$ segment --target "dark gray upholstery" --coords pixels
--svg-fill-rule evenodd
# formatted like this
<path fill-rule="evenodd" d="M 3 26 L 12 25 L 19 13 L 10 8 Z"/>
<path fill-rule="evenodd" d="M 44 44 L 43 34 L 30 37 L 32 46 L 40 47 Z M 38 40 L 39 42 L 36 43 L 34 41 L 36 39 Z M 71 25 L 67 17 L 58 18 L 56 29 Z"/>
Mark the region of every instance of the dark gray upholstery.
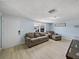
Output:
<path fill-rule="evenodd" d="M 49 40 L 48 35 L 46 33 L 42 33 L 36 32 L 34 33 L 26 33 L 25 36 L 25 42 L 29 48 L 36 45 L 44 42 Z"/>

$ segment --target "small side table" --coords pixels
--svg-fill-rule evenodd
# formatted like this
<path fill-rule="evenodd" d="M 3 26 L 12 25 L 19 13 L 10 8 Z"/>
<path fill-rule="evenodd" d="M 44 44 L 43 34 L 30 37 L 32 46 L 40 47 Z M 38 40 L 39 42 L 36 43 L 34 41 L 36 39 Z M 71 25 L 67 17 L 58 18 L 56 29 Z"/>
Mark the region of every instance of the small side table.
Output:
<path fill-rule="evenodd" d="M 60 41 L 62 39 L 60 35 L 52 35 L 52 39 L 56 41 Z"/>

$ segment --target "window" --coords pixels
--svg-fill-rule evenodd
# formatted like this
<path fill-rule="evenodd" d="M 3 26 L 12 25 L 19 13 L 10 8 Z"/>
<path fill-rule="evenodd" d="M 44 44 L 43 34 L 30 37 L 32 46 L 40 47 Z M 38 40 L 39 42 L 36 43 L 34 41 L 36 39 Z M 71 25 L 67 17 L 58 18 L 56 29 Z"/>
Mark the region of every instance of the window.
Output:
<path fill-rule="evenodd" d="M 34 23 L 34 32 L 45 32 L 46 30 L 46 25 L 42 23 Z"/>

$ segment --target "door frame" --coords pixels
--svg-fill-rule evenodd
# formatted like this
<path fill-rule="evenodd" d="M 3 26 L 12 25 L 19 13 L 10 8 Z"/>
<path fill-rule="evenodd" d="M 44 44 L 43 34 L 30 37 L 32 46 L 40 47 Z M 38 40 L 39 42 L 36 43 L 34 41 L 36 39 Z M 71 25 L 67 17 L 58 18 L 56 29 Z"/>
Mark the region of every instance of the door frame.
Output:
<path fill-rule="evenodd" d="M 1 41 L 0 43 L 1 43 L 0 51 L 2 48 L 2 16 L 0 16 L 1 21 L 0 19 L 1 22 L 0 27 L 1 25 L 1 39 L 0 37 Z"/>

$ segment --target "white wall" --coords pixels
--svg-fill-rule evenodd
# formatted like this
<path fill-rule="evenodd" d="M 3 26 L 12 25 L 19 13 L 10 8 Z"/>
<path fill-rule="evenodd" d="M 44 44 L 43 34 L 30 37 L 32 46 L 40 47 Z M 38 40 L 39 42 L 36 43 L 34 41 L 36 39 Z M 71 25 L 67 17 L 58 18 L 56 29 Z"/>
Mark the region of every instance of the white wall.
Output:
<path fill-rule="evenodd" d="M 30 20 L 22 19 L 20 24 L 21 36 L 22 42 L 25 42 L 24 38 L 24 34 L 30 32 L 34 32 L 34 22 L 33 21 L 29 19 Z"/>
<path fill-rule="evenodd" d="M 49 31 L 50 29 L 49 23 L 47 23 L 46 26 L 46 31 Z"/>
<path fill-rule="evenodd" d="M 79 27 L 77 28 L 74 27 L 74 25 L 79 25 L 79 19 L 77 18 L 78 19 L 75 18 L 73 19 L 71 19 L 62 21 L 63 23 L 66 23 L 66 27 L 54 27 L 54 31 L 62 35 L 63 36 L 65 37 L 63 38 L 72 39 L 78 39 L 79 41 Z M 59 21 L 58 20 L 58 22 L 59 22 Z M 60 22 L 61 22 L 61 21 L 60 21 Z"/>
<path fill-rule="evenodd" d="M 2 18 L 3 22 L 3 26 L 2 30 L 3 28 L 2 34 L 3 32 L 2 39 L 2 47 L 5 48 L 12 47 L 16 45 L 24 43 L 24 40 L 22 39 L 22 35 L 23 37 L 25 33 L 28 32 L 32 32 L 33 31 L 33 27 L 31 26 L 33 26 L 33 22 L 28 20 L 29 19 L 25 19 L 17 17 L 7 16 L 3 16 L 3 20 Z M 21 32 L 21 35 L 18 34 L 18 30 L 22 31 Z"/>
<path fill-rule="evenodd" d="M 46 31 L 53 31 L 53 24 L 51 23 L 46 23 Z"/>

